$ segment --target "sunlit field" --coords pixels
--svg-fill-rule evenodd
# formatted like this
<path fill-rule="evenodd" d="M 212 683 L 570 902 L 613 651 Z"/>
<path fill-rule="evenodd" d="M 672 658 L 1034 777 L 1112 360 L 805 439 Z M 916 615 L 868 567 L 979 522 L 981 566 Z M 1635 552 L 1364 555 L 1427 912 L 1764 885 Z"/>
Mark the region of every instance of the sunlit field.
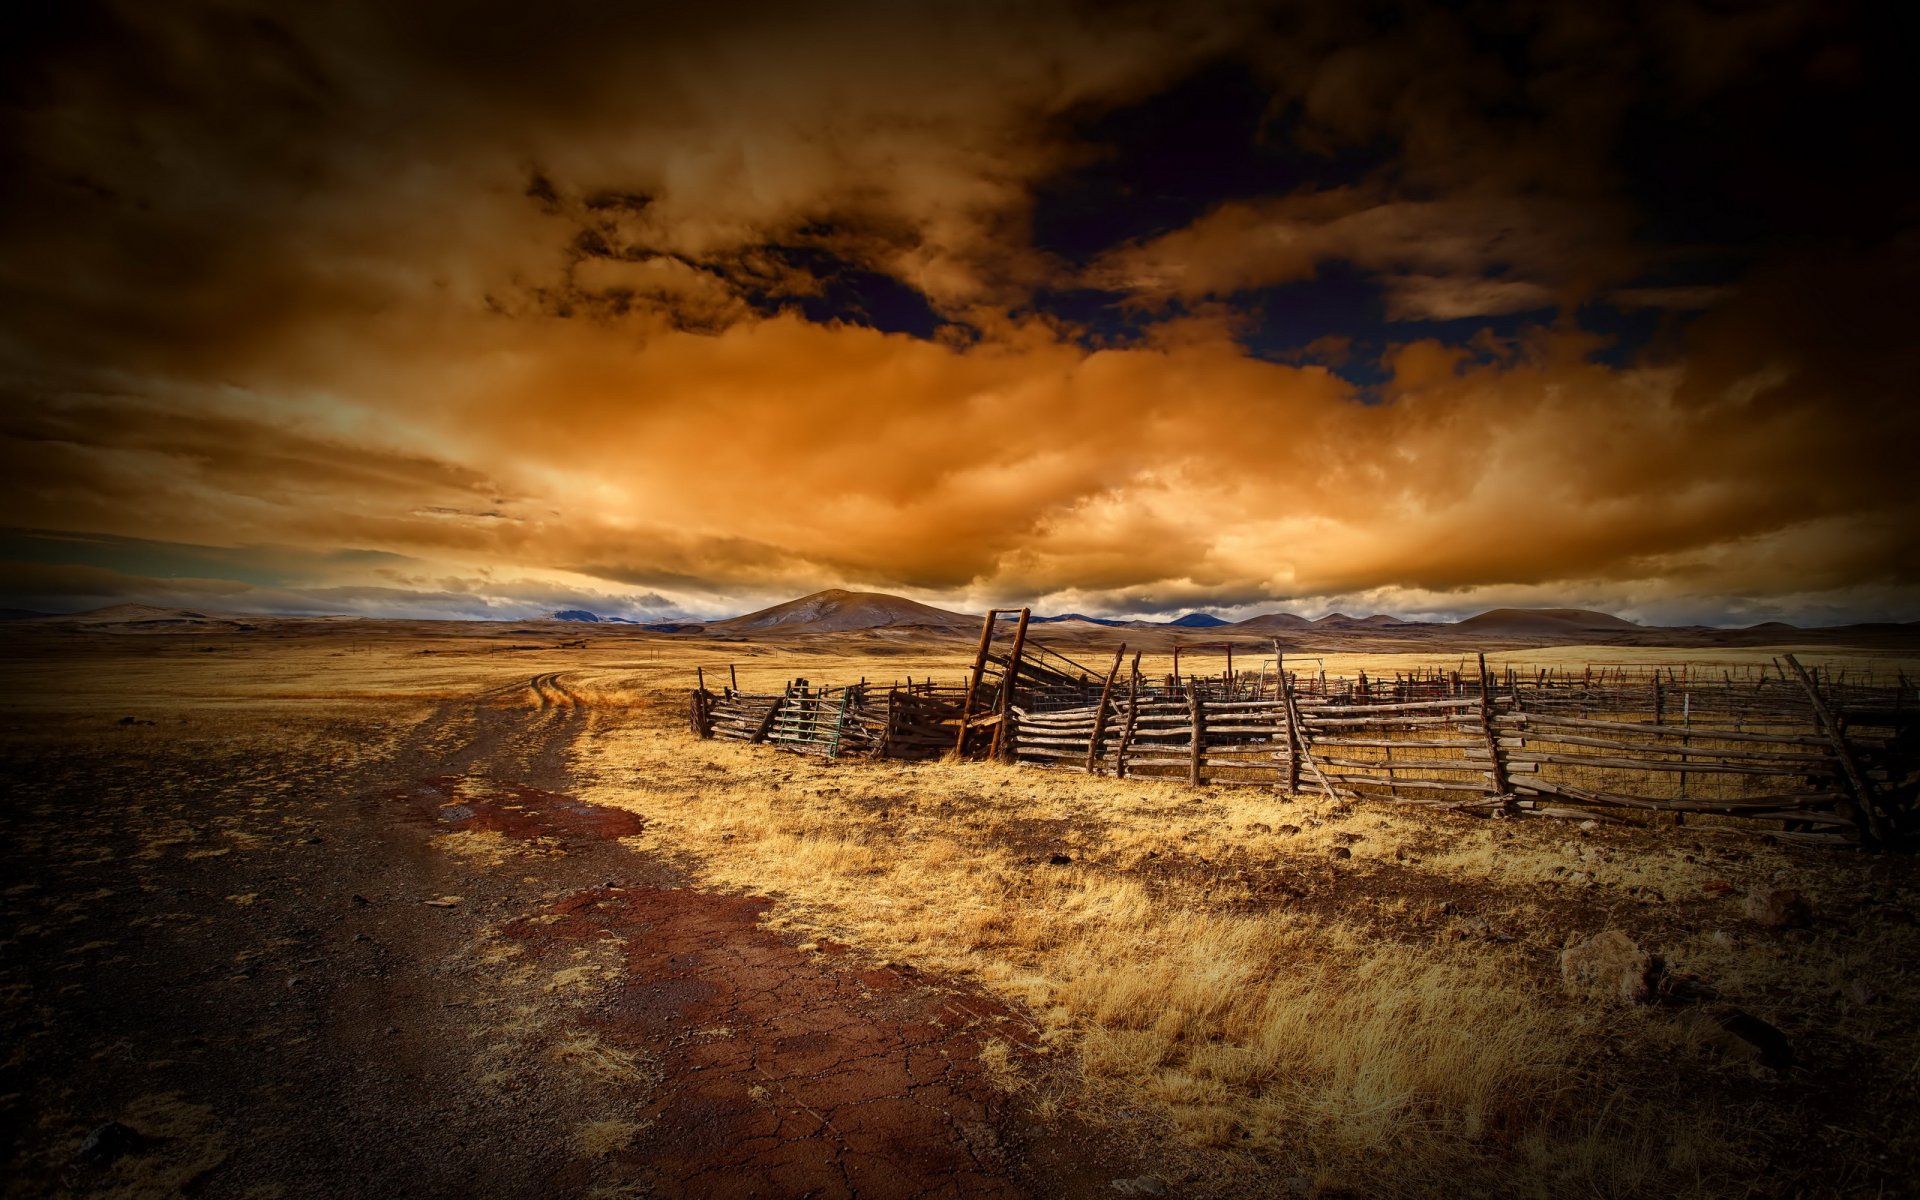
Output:
<path fill-rule="evenodd" d="M 469 627 L 284 623 L 245 634 L 18 635 L 7 644 L 14 856 L 46 868 L 10 891 L 10 947 L 65 960 L 58 976 L 9 969 L 5 1022 L 17 1036 L 8 1106 L 20 1179 L 44 1181 L 111 1098 L 53 1082 L 71 1054 L 53 978 L 84 985 L 126 934 L 88 930 L 76 895 L 150 886 L 155 919 L 176 907 L 151 871 L 192 868 L 195 889 L 223 902 L 152 937 L 208 938 L 271 907 L 293 922 L 338 902 L 254 877 L 266 851 L 292 838 L 335 839 L 339 798 L 433 784 L 520 811 L 526 782 L 636 820 L 591 851 L 594 876 L 653 870 L 684 891 L 770 899 L 756 926 L 827 971 L 892 970 L 919 987 L 976 989 L 1014 1014 L 969 1052 L 1020 1127 L 1112 1140 L 1180 1195 L 1704 1195 L 1874 1191 L 1920 1153 L 1912 1119 L 1920 1043 L 1920 902 L 1908 860 L 1788 848 L 1717 831 L 1491 819 L 1248 789 L 1205 789 L 990 763 L 825 761 L 692 736 L 684 698 L 695 677 L 771 692 L 799 675 L 818 683 L 960 678 L 970 645 L 855 634 L 772 647 L 597 631 L 567 650 L 552 627 L 476 634 Z M 613 1193 L 649 1185 L 643 1141 L 681 1093 L 671 1058 L 651 1060 L 604 1017 L 605 997 L 631 969 L 604 938 L 537 966 L 511 930 L 556 918 L 557 871 L 590 857 L 563 837 L 433 825 L 424 829 L 410 914 L 461 923 L 411 1004 L 464 1006 L 471 1028 L 441 1043 L 435 1068 L 508 1121 L 525 1097 L 563 1093 L 568 1169 Z M 182 1086 L 168 1052 L 147 1046 L 112 1068 L 123 1112 L 164 1102 L 193 1115 L 166 1150 L 88 1178 L 88 1186 L 134 1194 L 259 1181 L 246 1109 L 221 1102 L 214 1073 Z M 1562 947 L 1616 929 L 1665 963 L 1652 1003 L 1608 1003 L 1563 986 Z M 1709 662 L 1673 651 L 1562 648 L 1490 656 L 1517 667 Z M 1748 915 L 1743 897 L 1762 888 L 1798 889 L 1814 914 L 1803 928 L 1770 928 Z M 1773 1028 L 1791 1045 L 1792 1065 L 1770 1065 L 1720 1019 L 1732 1007 Z M 1324 655 L 1329 674 L 1443 664 L 1428 655 Z M 1800 650 L 1806 662 L 1896 672 L 1914 665 L 1871 654 Z M 470 755 L 478 719 L 509 732 L 497 751 Z M 1776 650 L 1726 652 L 1713 669 L 1770 662 Z M 328 977 L 342 956 L 317 950 L 299 977 Z M 196 814 L 194 797 L 218 793 L 236 816 Z M 87 764 L 130 759 L 140 772 L 92 775 Z"/>

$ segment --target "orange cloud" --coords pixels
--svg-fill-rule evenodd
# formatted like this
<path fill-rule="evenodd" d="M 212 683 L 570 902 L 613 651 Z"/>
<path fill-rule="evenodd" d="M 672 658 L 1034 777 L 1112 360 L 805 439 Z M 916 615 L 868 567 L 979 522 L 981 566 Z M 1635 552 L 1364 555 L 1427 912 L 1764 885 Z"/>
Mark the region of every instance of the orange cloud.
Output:
<path fill-rule="evenodd" d="M 1308 278 L 1336 259 L 1380 276 L 1390 317 L 1447 319 L 1573 306 L 1621 286 L 1663 254 L 1633 241 L 1633 213 L 1591 147 L 1623 128 L 1623 104 L 1580 89 L 1573 65 L 1620 30 L 1554 9 L 1532 47 L 1550 66 L 1526 88 L 1443 14 L 1386 38 L 1354 32 L 1331 6 L 1280 32 L 1262 14 L 1149 7 L 1114 18 L 1020 8 L 946 15 L 851 9 L 807 23 L 783 11 L 577 11 L 549 22 L 448 22 L 427 11 L 175 14 L 133 6 L 106 37 L 34 65 L 1 134 L 17 185 L 0 228 L 2 522 L 11 527 L 220 545 L 389 550 L 419 563 L 407 587 L 480 580 L 504 597 L 551 585 L 710 609 L 830 583 L 896 587 L 957 603 L 1052 595 L 1089 607 L 1368 595 L 1381 607 L 1538 589 L 1635 600 L 1843 593 L 1913 596 L 1919 514 L 1902 481 L 1918 428 L 1910 402 L 1912 241 L 1879 229 L 1868 246 L 1770 261 L 1737 286 L 1636 286 L 1617 292 L 1621 307 L 1707 308 L 1685 337 L 1636 363 L 1596 361 L 1602 341 L 1567 322 L 1456 346 L 1414 340 L 1389 351 L 1384 381 L 1366 390 L 1312 359 L 1348 366 L 1350 338 L 1257 358 L 1237 338 L 1236 292 Z M 1102 152 L 1073 138 L 1075 114 L 1115 110 L 1231 50 L 1270 75 L 1304 142 L 1393 137 L 1394 172 L 1220 202 L 1171 231 L 1121 244 L 1078 269 L 1035 245 L 1029 228 L 1041 184 Z M 924 340 L 776 310 L 827 285 L 788 254 L 796 245 L 913 288 L 950 327 Z M 1185 305 L 1098 351 L 1034 297 L 1079 283 Z M 1517 131 L 1475 114 L 1525 94 L 1543 115 Z M 1719 86 L 1734 66 L 1699 64 L 1679 74 L 1689 89 Z M 1694 46 L 1703 26 L 1687 20 L 1666 36 Z M 339 587 L 397 588 L 368 574 Z"/>

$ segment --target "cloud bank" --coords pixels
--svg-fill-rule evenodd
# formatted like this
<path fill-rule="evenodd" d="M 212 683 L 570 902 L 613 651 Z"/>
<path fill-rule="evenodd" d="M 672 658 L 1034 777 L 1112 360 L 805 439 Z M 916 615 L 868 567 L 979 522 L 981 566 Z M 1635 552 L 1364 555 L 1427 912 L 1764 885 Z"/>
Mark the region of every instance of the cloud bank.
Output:
<path fill-rule="evenodd" d="M 1919 430 L 1911 401 L 1916 243 L 1899 159 L 1854 153 L 1886 120 L 1870 15 L 1823 7 L 1665 8 L 1652 23 L 1614 25 L 1573 5 L 1463 19 L 1412 7 L 1384 31 L 1352 27 L 1338 10 L 1143 5 L 1112 16 L 1077 9 L 842 7 L 824 16 L 525 9 L 125 7 L 47 13 L 13 65 L 0 133 L 11 188 L 0 218 L 0 449 L 11 605 L 206 594 L 260 610 L 473 615 L 566 606 L 665 616 L 716 614 L 827 585 L 894 589 L 957 606 L 1039 598 L 1089 612 L 1334 604 L 1451 613 L 1521 595 L 1659 615 L 1880 616 L 1916 613 L 1919 512 L 1903 480 Z M 1184 79 L 1226 68 L 1258 97 L 1246 153 L 1268 173 L 1114 187 L 1110 213 L 1075 216 L 1089 253 L 1067 247 L 1048 206 L 1069 182 L 1128 166 L 1127 128 L 1213 115 L 1165 109 Z M 1293 304 L 1351 309 L 1333 334 L 1284 316 Z M 271 579 L 241 569 L 250 552 L 285 558 Z M 1771 124 L 1784 85 L 1801 116 Z M 1739 205 L 1725 187 L 1772 180 Z"/>

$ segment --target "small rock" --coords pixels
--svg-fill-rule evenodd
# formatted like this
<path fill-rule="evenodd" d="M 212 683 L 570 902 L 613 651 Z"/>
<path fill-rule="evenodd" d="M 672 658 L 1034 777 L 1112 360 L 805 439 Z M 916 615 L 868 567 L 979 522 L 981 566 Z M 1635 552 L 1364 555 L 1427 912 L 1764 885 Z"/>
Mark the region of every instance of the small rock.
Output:
<path fill-rule="evenodd" d="M 1059 866 L 1071 865 L 1073 859 L 1068 855 L 1061 853 L 1056 853 L 1051 855 L 1048 861 L 1050 865 Z"/>
<path fill-rule="evenodd" d="M 105 1168 L 128 1153 L 136 1153 L 142 1148 L 143 1138 L 135 1129 L 116 1121 L 108 1121 L 91 1130 L 78 1148 L 77 1157 L 91 1166 Z"/>
<path fill-rule="evenodd" d="M 357 905 L 364 906 L 369 905 L 370 901 L 362 895 L 356 893 L 351 896 L 352 902 Z"/>
<path fill-rule="evenodd" d="M 1352 858 L 1352 852 L 1347 846 L 1336 846 L 1330 851 L 1331 857 L 1337 860 L 1346 860 Z"/>
<path fill-rule="evenodd" d="M 458 896 L 442 896 L 437 898 L 422 901 L 424 905 L 439 908 L 449 908 L 456 907 L 462 902 L 463 898 Z"/>
<path fill-rule="evenodd" d="M 1298 825 L 1288 823 L 1277 826 L 1276 832 L 1285 836 L 1296 836 L 1302 831 Z"/>
<path fill-rule="evenodd" d="M 1746 917 L 1767 928 L 1784 929 L 1803 929 L 1811 926 L 1813 915 L 1811 905 L 1799 891 L 1789 888 L 1763 888 L 1751 890 L 1743 900 L 1743 912 Z"/>
<path fill-rule="evenodd" d="M 1770 1024 L 1742 1010 L 1727 1005 L 1689 1012 L 1682 1022 L 1699 1041 L 1729 1059 L 1757 1063 L 1775 1071 L 1786 1071 L 1794 1065 L 1794 1057 L 1790 1041 L 1782 1031 Z"/>
<path fill-rule="evenodd" d="M 1646 1002 L 1651 996 L 1659 973 L 1657 961 L 1619 930 L 1609 930 L 1563 949 L 1561 956 L 1563 983 L 1568 991 L 1576 994 L 1636 1004 Z"/>
<path fill-rule="evenodd" d="M 1449 920 L 1436 937 L 1441 944 L 1463 942 L 1470 940 L 1494 940 L 1494 935 L 1491 926 L 1483 917 L 1474 916 Z"/>
<path fill-rule="evenodd" d="M 1598 829 L 1598 822 L 1592 819 L 1586 819 L 1578 822 L 1577 827 L 1581 832 L 1591 832 Z"/>

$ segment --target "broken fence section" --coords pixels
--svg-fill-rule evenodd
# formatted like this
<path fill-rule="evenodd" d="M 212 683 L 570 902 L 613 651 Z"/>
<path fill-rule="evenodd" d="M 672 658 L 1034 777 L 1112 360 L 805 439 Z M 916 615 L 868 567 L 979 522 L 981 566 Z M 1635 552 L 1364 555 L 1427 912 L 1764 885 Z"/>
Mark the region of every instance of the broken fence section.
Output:
<path fill-rule="evenodd" d="M 1020 630 L 1006 653 L 994 653 L 989 623 L 967 684 L 818 687 L 798 679 L 777 695 L 695 689 L 691 704 L 695 732 L 829 757 L 990 757 L 1110 776 L 1183 780 L 1195 786 L 1242 786 L 1517 815 L 1614 818 L 1660 814 L 1676 824 L 1702 819 L 1794 841 L 1891 847 L 1916 841 L 1915 794 L 1920 785 L 1920 709 L 1911 687 L 1823 681 L 1787 654 L 1776 672 L 1753 679 L 1679 677 L 1671 672 L 1536 673 L 1431 670 L 1399 673 L 1392 680 L 1305 675 L 1288 669 L 1279 651 L 1253 671 L 1148 680 L 1119 648 L 1107 670 L 1090 669 L 1038 646 Z"/>

